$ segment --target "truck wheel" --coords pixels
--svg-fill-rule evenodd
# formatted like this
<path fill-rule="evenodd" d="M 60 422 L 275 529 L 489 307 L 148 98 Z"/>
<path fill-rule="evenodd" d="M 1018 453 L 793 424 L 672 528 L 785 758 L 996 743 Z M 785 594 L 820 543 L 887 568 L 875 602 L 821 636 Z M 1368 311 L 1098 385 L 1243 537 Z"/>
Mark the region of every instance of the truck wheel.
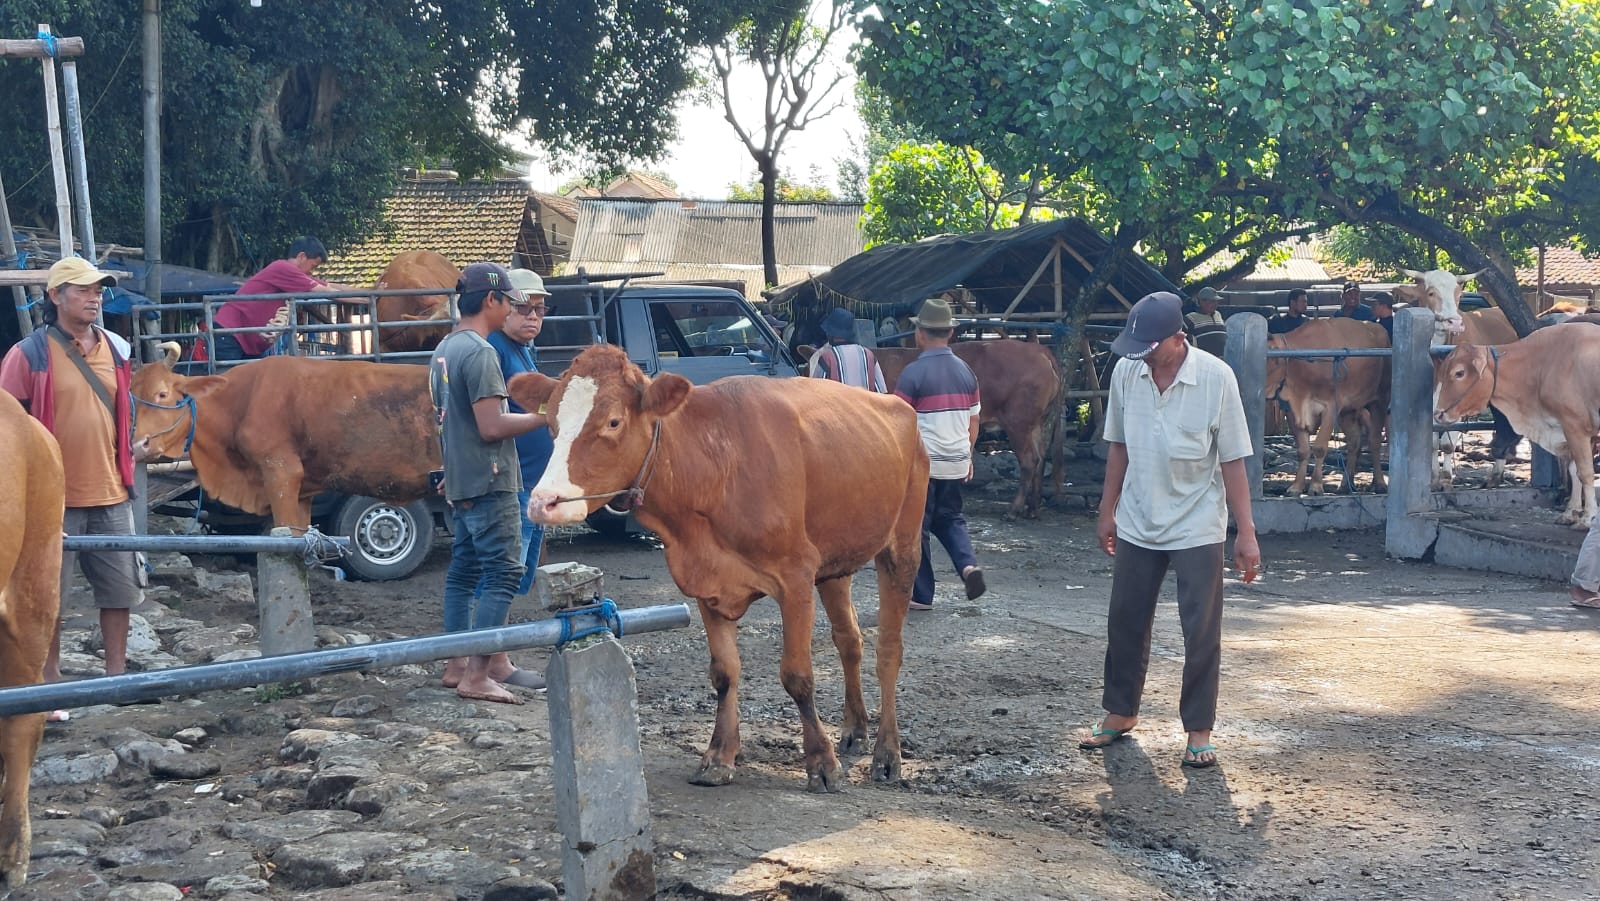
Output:
<path fill-rule="evenodd" d="M 611 511 L 608 507 L 602 506 L 586 518 L 585 524 L 599 534 L 607 538 L 616 539 L 626 538 L 629 534 L 629 516 Z"/>
<path fill-rule="evenodd" d="M 351 543 L 350 553 L 339 562 L 348 574 L 362 580 L 385 581 L 406 578 L 422 565 L 431 548 L 434 530 L 432 514 L 426 502 L 418 501 L 402 506 L 372 498 L 358 496 L 349 498 L 336 517 L 332 534 L 349 538 Z"/>

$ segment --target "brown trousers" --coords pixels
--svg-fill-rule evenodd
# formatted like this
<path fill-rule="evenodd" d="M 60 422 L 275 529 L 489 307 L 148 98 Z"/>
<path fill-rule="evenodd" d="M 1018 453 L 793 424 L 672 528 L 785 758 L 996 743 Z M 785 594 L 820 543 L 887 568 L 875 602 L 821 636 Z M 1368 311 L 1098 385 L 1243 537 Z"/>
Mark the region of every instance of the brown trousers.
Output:
<path fill-rule="evenodd" d="M 1185 647 L 1180 713 L 1185 731 L 1207 731 L 1213 728 L 1219 687 L 1224 547 L 1222 543 L 1173 551 L 1153 550 L 1117 539 L 1108 621 L 1108 642 L 1104 666 L 1103 708 L 1112 715 L 1137 716 L 1148 667 L 1154 615 L 1160 590 L 1169 567 L 1176 573 L 1178 609 Z"/>

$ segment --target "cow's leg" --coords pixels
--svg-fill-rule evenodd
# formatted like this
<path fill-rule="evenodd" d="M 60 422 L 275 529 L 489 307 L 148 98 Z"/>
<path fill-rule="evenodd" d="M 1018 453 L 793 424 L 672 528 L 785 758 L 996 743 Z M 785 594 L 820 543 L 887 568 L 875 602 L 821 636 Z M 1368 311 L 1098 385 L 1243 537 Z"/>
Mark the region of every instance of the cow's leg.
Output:
<path fill-rule="evenodd" d="M 1316 435 L 1312 438 L 1310 452 L 1311 476 L 1308 491 L 1312 496 L 1321 496 L 1324 492 L 1324 465 L 1336 415 L 1333 410 L 1326 410 L 1321 417 Z"/>
<path fill-rule="evenodd" d="M 903 658 L 903 629 L 912 595 L 912 586 L 921 562 L 921 528 L 926 499 L 927 480 L 922 478 L 908 488 L 906 499 L 889 545 L 875 557 L 879 589 L 878 630 L 876 645 L 876 671 L 881 699 L 878 729 L 874 747 L 872 774 L 874 781 L 895 782 L 900 781 L 902 760 L 896 709 L 897 681 Z"/>
<path fill-rule="evenodd" d="M 1491 405 L 1490 409 L 1494 426 L 1490 449 L 1492 460 L 1491 472 L 1484 487 L 1492 488 L 1500 486 L 1503 482 L 1506 464 L 1514 454 L 1521 437 L 1511 426 L 1508 419 L 1496 408 Z"/>
<path fill-rule="evenodd" d="M 280 459 L 274 466 L 262 469 L 262 475 L 266 483 L 266 495 L 270 504 L 274 525 L 302 529 L 310 526 L 310 497 L 302 497 L 302 487 L 304 480 L 304 470 L 298 459 Z"/>
<path fill-rule="evenodd" d="M 782 621 L 783 649 L 780 671 L 781 684 L 796 704 L 801 721 L 808 790 L 814 792 L 838 792 L 845 786 L 845 775 L 834 751 L 827 740 L 815 707 L 814 674 L 811 652 L 815 613 L 809 578 L 784 584 L 780 589 L 779 603 Z"/>
<path fill-rule="evenodd" d="M 843 720 L 837 749 L 839 754 L 859 754 L 865 751 L 867 732 L 867 715 L 860 674 L 863 645 L 861 633 L 850 595 L 851 577 L 839 577 L 818 584 L 818 591 L 830 622 L 833 642 L 840 656 L 845 685 Z"/>
<path fill-rule="evenodd" d="M 1387 425 L 1387 413 L 1383 406 L 1374 404 L 1365 409 L 1367 435 L 1366 442 L 1372 465 L 1372 490 L 1376 493 L 1387 493 L 1387 484 L 1384 466 Z"/>
<path fill-rule="evenodd" d="M 9 687 L 40 684 L 59 609 L 60 547 L 58 524 L 47 542 L 32 541 L 17 564 L 6 593 L 4 617 L 0 619 L 0 686 Z M 12 889 L 26 880 L 31 851 L 31 824 L 29 814 L 29 776 L 44 729 L 45 713 L 0 717 L 0 759 L 4 782 L 0 794 L 0 874 Z"/>
<path fill-rule="evenodd" d="M 1457 447 L 1456 432 L 1442 432 L 1435 437 L 1435 464 L 1431 488 L 1435 491 L 1445 491 L 1453 487 L 1454 475 L 1454 460 Z"/>
<path fill-rule="evenodd" d="M 1296 476 L 1287 492 L 1289 497 L 1299 497 L 1305 493 L 1307 481 L 1307 473 L 1310 454 L 1309 430 L 1301 426 L 1297 420 L 1293 426 L 1296 444 L 1297 460 Z"/>
<path fill-rule="evenodd" d="M 711 741 L 699 767 L 689 780 L 693 784 L 711 786 L 725 785 L 731 783 L 740 747 L 738 700 L 738 686 L 741 665 L 736 642 L 736 622 L 728 619 L 701 600 L 699 605 L 711 659 L 710 679 L 717 696 L 717 714 Z"/>
<path fill-rule="evenodd" d="M 1035 422 L 1024 433 L 1023 440 L 1012 439 L 1013 451 L 1018 463 L 1019 475 L 1018 489 L 1009 510 L 1011 516 L 1021 515 L 1031 519 L 1037 517 L 1041 501 L 1042 487 L 1042 473 L 1044 458 L 1042 450 L 1042 437 L 1039 423 Z M 1014 433 L 1008 430 L 1008 436 Z"/>
<path fill-rule="evenodd" d="M 1360 454 L 1364 445 L 1363 414 L 1358 411 L 1347 411 L 1341 414 L 1340 423 L 1344 438 L 1344 448 L 1345 458 L 1339 490 L 1339 494 L 1353 494 L 1355 486 L 1354 478 L 1360 459 Z"/>
<path fill-rule="evenodd" d="M 1596 500 L 1594 490 L 1594 469 L 1592 452 L 1593 436 L 1591 432 L 1564 428 L 1570 463 L 1572 497 L 1569 501 L 1569 507 L 1574 513 L 1571 523 L 1574 528 L 1587 530 L 1594 520 L 1596 513 Z"/>

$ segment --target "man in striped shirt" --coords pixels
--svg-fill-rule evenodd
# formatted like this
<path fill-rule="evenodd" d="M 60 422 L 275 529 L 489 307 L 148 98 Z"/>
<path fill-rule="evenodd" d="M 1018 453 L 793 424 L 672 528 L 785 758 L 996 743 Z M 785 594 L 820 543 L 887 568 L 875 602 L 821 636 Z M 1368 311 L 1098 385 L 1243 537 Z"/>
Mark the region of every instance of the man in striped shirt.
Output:
<path fill-rule="evenodd" d="M 978 381 L 967 364 L 953 354 L 949 346 L 954 333 L 954 318 L 947 302 L 937 298 L 926 301 L 912 323 L 917 327 L 916 342 L 922 353 L 904 369 L 894 393 L 916 409 L 919 430 L 930 461 L 930 479 L 923 524 L 921 565 L 914 584 L 911 610 L 931 610 L 935 583 L 930 553 L 930 534 L 938 538 L 960 574 L 970 601 L 987 591 L 983 573 L 976 561 L 962 510 L 962 484 L 972 478 L 972 451 L 978 434 L 980 405 Z"/>
<path fill-rule="evenodd" d="M 887 393 L 882 372 L 872 351 L 855 341 L 855 320 L 851 312 L 843 308 L 834 308 L 820 325 L 829 342 L 811 357 L 809 372 L 810 377 L 829 379 L 871 390 L 877 393 Z"/>

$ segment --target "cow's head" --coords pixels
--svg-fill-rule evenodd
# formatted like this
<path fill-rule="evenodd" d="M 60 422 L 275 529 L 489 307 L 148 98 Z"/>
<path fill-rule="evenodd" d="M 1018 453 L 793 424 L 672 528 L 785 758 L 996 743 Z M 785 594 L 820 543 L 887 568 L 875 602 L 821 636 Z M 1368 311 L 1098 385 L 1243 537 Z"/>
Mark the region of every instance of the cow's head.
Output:
<path fill-rule="evenodd" d="M 527 410 L 545 409 L 555 445 L 544 475 L 532 490 L 527 514 L 531 520 L 545 524 L 579 522 L 616 495 L 634 487 L 649 487 L 643 464 L 652 452 L 656 424 L 682 407 L 693 389 L 688 380 L 670 373 L 648 379 L 620 348 L 598 344 L 579 355 L 558 381 L 534 372 L 514 377 L 508 387 L 512 399 Z"/>
<path fill-rule="evenodd" d="M 142 366 L 133 375 L 130 385 L 134 408 L 133 452 L 137 460 L 178 459 L 186 452 L 193 417 L 198 415 L 198 398 L 224 383 L 225 376 L 186 377 L 176 374 L 171 367 L 178 361 L 180 349 L 176 343 L 169 342 L 159 345 L 165 354 L 162 358 Z"/>
<path fill-rule="evenodd" d="M 1455 348 L 1435 369 L 1434 416 L 1436 423 L 1445 424 L 1459 421 L 1482 412 L 1489 404 L 1496 381 L 1492 348 L 1475 345 L 1463 345 Z"/>
<path fill-rule="evenodd" d="M 1459 304 L 1463 285 L 1480 275 L 1482 271 L 1469 274 L 1457 275 L 1445 270 L 1422 272 L 1407 269 L 1403 271 L 1406 276 L 1413 279 L 1413 284 L 1399 286 L 1393 293 L 1394 299 L 1430 309 L 1435 315 L 1435 343 L 1442 343 L 1447 336 L 1458 334 L 1464 329 Z"/>

